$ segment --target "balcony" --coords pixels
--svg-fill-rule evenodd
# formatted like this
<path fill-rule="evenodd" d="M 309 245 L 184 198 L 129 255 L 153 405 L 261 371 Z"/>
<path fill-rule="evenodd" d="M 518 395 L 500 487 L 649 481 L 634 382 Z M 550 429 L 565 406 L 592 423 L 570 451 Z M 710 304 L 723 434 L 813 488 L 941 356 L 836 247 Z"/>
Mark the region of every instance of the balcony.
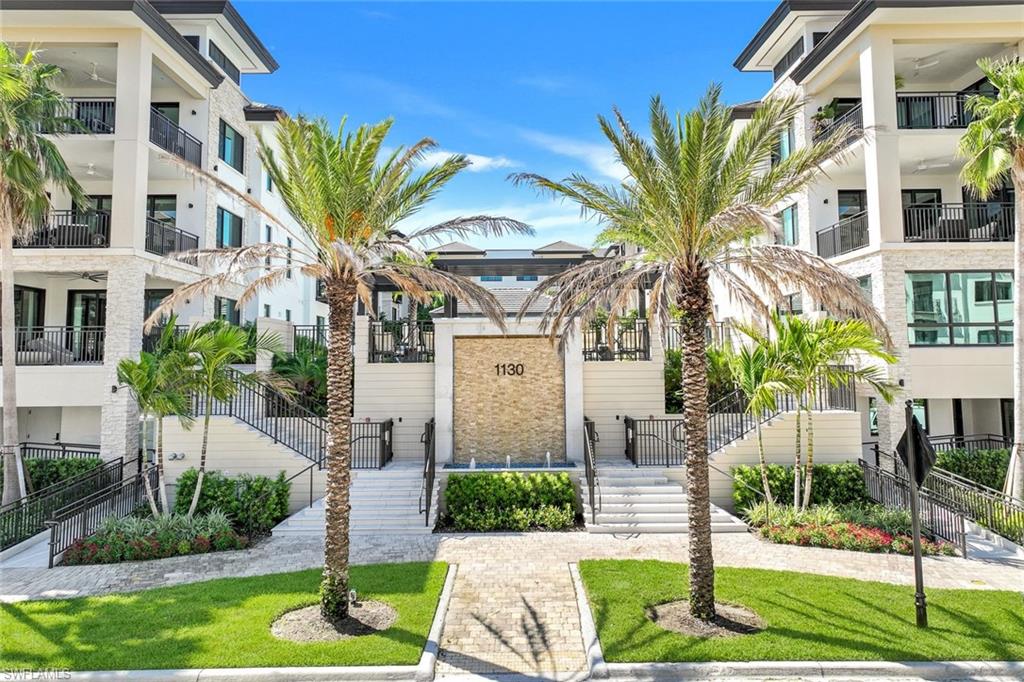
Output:
<path fill-rule="evenodd" d="M 650 335 L 647 319 L 625 319 L 611 325 L 604 323 L 595 323 L 583 331 L 583 353 L 585 361 L 614 361 L 618 360 L 641 361 L 650 360 Z"/>
<path fill-rule="evenodd" d="M 171 153 L 198 167 L 202 167 L 202 142 L 198 139 L 181 128 L 155 108 L 151 108 L 150 117 L 150 141 L 162 149 Z"/>
<path fill-rule="evenodd" d="M 199 238 L 195 235 L 169 224 L 153 218 L 146 218 L 146 231 L 145 248 L 147 252 L 163 256 L 169 256 L 174 254 L 198 249 Z M 196 258 L 189 258 L 183 261 L 193 265 L 197 264 Z"/>
<path fill-rule="evenodd" d="M 428 363 L 434 361 L 434 326 L 432 320 L 416 320 L 411 324 L 406 320 L 371 320 L 369 328 L 369 363 Z"/>
<path fill-rule="evenodd" d="M 1015 214 L 1013 203 L 987 203 L 953 204 L 948 203 L 911 206 L 903 209 L 904 238 L 905 242 L 1013 242 Z"/>
<path fill-rule="evenodd" d="M 829 138 L 841 130 L 846 130 L 846 139 L 843 144 L 848 144 L 860 136 L 864 129 L 863 116 L 863 109 L 861 104 L 857 104 L 845 113 L 829 122 L 820 122 L 813 135 L 813 142 L 818 143 Z"/>
<path fill-rule="evenodd" d="M 19 366 L 59 366 L 102 363 L 105 335 L 105 327 L 56 327 L 43 326 L 39 327 L 19 327 L 15 329 L 15 363 Z"/>
<path fill-rule="evenodd" d="M 899 129 L 963 129 L 970 123 L 971 115 L 966 109 L 965 104 L 972 93 L 954 92 L 911 92 L 909 93 L 897 93 L 897 124 Z"/>
<path fill-rule="evenodd" d="M 867 246 L 869 242 L 868 216 L 866 211 L 862 211 L 816 233 L 817 253 L 823 258 L 830 258 L 851 252 Z"/>
<path fill-rule="evenodd" d="M 104 248 L 110 245 L 110 214 L 105 211 L 83 211 L 59 210 L 51 212 L 46 224 L 38 228 L 28 240 L 14 243 L 16 248 Z"/>

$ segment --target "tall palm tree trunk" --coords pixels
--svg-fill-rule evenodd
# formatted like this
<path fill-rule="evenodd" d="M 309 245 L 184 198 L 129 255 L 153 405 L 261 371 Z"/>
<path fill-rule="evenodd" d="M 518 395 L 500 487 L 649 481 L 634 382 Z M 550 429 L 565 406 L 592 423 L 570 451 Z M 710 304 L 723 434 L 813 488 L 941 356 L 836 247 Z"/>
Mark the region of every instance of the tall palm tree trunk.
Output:
<path fill-rule="evenodd" d="M 1015 292 L 1013 307 L 1014 322 L 1013 333 L 1013 439 L 1010 462 L 1005 489 L 1011 496 L 1024 500 L 1024 161 L 1022 152 L 1018 152 L 1017 158 L 1011 173 L 1015 194 L 1014 280 Z"/>
<path fill-rule="evenodd" d="M 18 445 L 18 430 L 16 388 L 15 346 L 16 342 L 14 309 L 13 224 L 7 202 L 0 200 L 0 343 L 2 347 L 2 390 L 3 434 L 2 447 L 4 480 L 2 503 L 6 505 L 23 497 L 26 493 L 24 477 Z"/>
<path fill-rule="evenodd" d="M 351 347 L 353 316 L 356 295 L 354 285 L 332 278 L 325 281 L 329 310 L 329 336 L 327 365 L 328 427 L 326 490 L 325 501 L 325 563 L 321 587 L 321 612 L 326 619 L 333 620 L 346 618 L 349 607 L 349 530 L 353 356 Z"/>
<path fill-rule="evenodd" d="M 161 511 L 163 515 L 168 515 L 170 510 L 167 502 L 166 485 L 164 469 L 164 449 L 163 445 L 164 441 L 163 436 L 164 429 L 163 426 L 164 418 L 161 414 L 157 420 L 156 464 L 157 468 L 157 480 Z"/>
<path fill-rule="evenodd" d="M 762 428 L 759 415 L 754 415 L 758 422 L 756 428 L 758 447 L 759 464 L 763 490 L 766 502 L 770 506 L 775 504 L 768 480 L 766 457 L 763 438 Z"/>
<path fill-rule="evenodd" d="M 711 534 L 707 432 L 708 410 L 708 393 L 705 327 L 710 311 L 710 297 L 707 270 L 697 264 L 680 270 L 685 273 L 681 284 L 678 305 L 683 314 L 680 326 L 682 356 L 681 363 L 681 379 L 684 429 L 686 440 L 687 489 L 689 507 L 689 606 L 692 616 L 709 621 L 715 616 L 714 591 L 714 567 Z"/>
<path fill-rule="evenodd" d="M 154 518 L 159 516 L 159 511 L 150 482 L 148 474 L 143 477 L 143 481 L 151 513 Z M 141 432 L 141 450 L 139 456 L 143 462 L 142 469 L 145 469 L 144 462 L 147 452 L 147 415 L 143 413 L 140 426 Z"/>
<path fill-rule="evenodd" d="M 814 458 L 814 449 L 813 410 L 813 396 L 808 403 L 806 411 L 807 415 L 807 442 L 806 465 L 804 480 L 803 501 L 801 506 L 805 509 L 810 506 L 813 476 Z"/>
<path fill-rule="evenodd" d="M 800 502 L 801 482 L 801 447 L 802 443 L 801 416 L 802 400 L 795 396 L 796 402 L 796 408 L 795 412 L 796 420 L 796 434 L 794 456 L 794 462 L 793 509 L 798 511 Z"/>
<path fill-rule="evenodd" d="M 205 409 L 199 470 L 197 476 L 196 484 L 188 511 L 188 516 L 191 517 L 194 513 L 197 507 L 199 501 L 205 474 L 206 460 L 207 462 L 208 439 L 210 420 L 210 407 L 212 399 L 211 393 L 207 390 L 204 403 Z"/>

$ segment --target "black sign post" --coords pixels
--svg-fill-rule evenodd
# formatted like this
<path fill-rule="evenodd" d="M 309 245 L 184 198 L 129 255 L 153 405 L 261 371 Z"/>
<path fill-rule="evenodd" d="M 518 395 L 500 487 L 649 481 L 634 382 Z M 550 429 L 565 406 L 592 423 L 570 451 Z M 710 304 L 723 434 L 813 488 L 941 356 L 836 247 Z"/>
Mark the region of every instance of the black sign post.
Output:
<path fill-rule="evenodd" d="M 906 462 L 908 473 L 908 481 L 912 527 L 913 551 L 915 579 L 915 594 L 916 622 L 917 626 L 923 628 L 927 627 L 927 607 L 923 581 L 923 575 L 919 510 L 917 466 L 919 466 L 917 449 L 918 445 L 913 412 L 913 401 L 907 399 L 905 409 L 906 432 L 904 437 Z"/>

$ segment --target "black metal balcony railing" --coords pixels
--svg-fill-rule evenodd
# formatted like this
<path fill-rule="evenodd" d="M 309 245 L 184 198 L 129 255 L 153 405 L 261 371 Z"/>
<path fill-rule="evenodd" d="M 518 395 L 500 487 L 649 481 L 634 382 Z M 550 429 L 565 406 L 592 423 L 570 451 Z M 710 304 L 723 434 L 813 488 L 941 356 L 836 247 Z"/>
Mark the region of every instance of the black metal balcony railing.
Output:
<path fill-rule="evenodd" d="M 824 123 L 818 126 L 813 135 L 813 141 L 817 143 L 832 136 L 841 130 L 846 130 L 847 144 L 857 138 L 864 129 L 862 105 L 858 104 L 847 112 L 828 123 Z"/>
<path fill-rule="evenodd" d="M 149 332 L 143 334 L 142 343 L 142 350 L 146 352 L 152 353 L 156 351 L 160 340 L 167 326 L 154 326 Z M 183 335 L 190 329 L 189 325 L 175 325 L 173 329 L 173 336 L 179 337 Z"/>
<path fill-rule="evenodd" d="M 904 239 L 908 242 L 945 242 L 960 241 L 993 242 L 1013 241 L 1015 230 L 1015 213 L 1013 203 L 988 203 L 960 204 L 947 203 L 910 206 L 903 209 Z"/>
<path fill-rule="evenodd" d="M 910 93 L 897 93 L 897 124 L 899 129 L 958 129 L 965 128 L 973 118 L 966 108 L 966 102 L 972 93 L 954 92 L 912 92 Z"/>
<path fill-rule="evenodd" d="M 146 218 L 146 234 L 145 247 L 148 252 L 164 256 L 198 249 L 199 240 L 197 236 L 167 223 L 151 218 Z M 184 261 L 196 266 L 196 260 L 193 256 Z"/>
<path fill-rule="evenodd" d="M 303 348 L 309 348 L 316 347 L 327 348 L 328 329 L 326 325 L 293 325 L 293 347 L 296 352 Z"/>
<path fill-rule="evenodd" d="M 68 98 L 67 103 L 61 112 L 64 117 L 76 120 L 81 125 L 55 126 L 40 126 L 41 132 L 51 134 L 110 134 L 114 132 L 115 114 L 115 101 L 113 97 L 90 97 L 86 98 Z"/>
<path fill-rule="evenodd" d="M 847 253 L 868 245 L 869 241 L 869 233 L 867 211 L 862 211 L 816 233 L 817 249 L 818 255 L 824 258 L 829 258 Z"/>
<path fill-rule="evenodd" d="M 610 330 L 608 324 L 594 324 L 583 331 L 583 353 L 585 361 L 611 361 L 620 360 L 643 361 L 650 360 L 650 333 L 647 319 L 628 319 L 612 324 Z"/>
<path fill-rule="evenodd" d="M 151 108 L 150 117 L 150 141 L 159 147 L 197 166 L 202 166 L 202 142 L 198 139 L 180 127 L 155 108 Z"/>
<path fill-rule="evenodd" d="M 61 365 L 94 364 L 102 363 L 105 335 L 105 328 L 100 326 L 89 327 L 57 326 L 40 326 L 36 327 L 19 327 L 15 329 L 15 363 L 20 366 L 39 365 Z"/>
<path fill-rule="evenodd" d="M 434 325 L 432 320 L 416 320 L 411 324 L 406 320 L 371 320 L 369 328 L 369 363 L 428 363 L 434 361 Z"/>
<path fill-rule="evenodd" d="M 84 211 L 58 210 L 51 212 L 45 225 L 41 226 L 25 241 L 15 241 L 15 248 L 101 248 L 108 247 L 110 242 L 110 214 L 105 211 Z"/>

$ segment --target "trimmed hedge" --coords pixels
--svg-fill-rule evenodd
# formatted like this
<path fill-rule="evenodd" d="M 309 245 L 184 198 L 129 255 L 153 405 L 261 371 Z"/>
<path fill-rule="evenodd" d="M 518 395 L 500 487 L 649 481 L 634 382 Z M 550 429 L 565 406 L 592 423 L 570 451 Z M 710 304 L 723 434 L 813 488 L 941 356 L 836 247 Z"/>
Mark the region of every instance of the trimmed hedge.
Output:
<path fill-rule="evenodd" d="M 216 510 L 222 511 L 231 521 L 235 529 L 246 533 L 258 534 L 267 532 L 288 515 L 288 504 L 291 484 L 285 480 L 284 472 L 279 473 L 276 479 L 256 475 L 242 474 L 237 477 L 229 477 L 218 471 L 206 471 L 199 500 L 195 513 L 199 515 L 205 515 Z M 175 514 L 186 514 L 191 503 L 198 475 L 198 469 L 190 468 L 182 473 L 178 480 L 178 486 L 173 510 Z"/>
<path fill-rule="evenodd" d="M 523 475 L 510 472 L 455 474 L 449 476 L 445 493 L 446 516 L 443 524 L 451 530 L 488 532 L 495 531 L 560 530 L 576 526 L 576 493 L 568 473 L 534 473 Z"/>
<path fill-rule="evenodd" d="M 867 504 L 872 502 L 865 484 L 862 471 L 859 465 L 853 462 L 818 464 L 814 465 L 811 498 L 811 505 L 830 503 L 837 506 Z M 760 469 L 757 465 L 742 465 L 733 468 L 734 479 L 732 497 L 736 509 L 741 512 L 754 506 L 763 501 L 762 497 L 751 490 L 747 486 L 763 492 Z M 769 486 L 775 502 L 779 504 L 793 504 L 793 467 L 774 464 L 768 464 L 767 469 Z"/>
<path fill-rule="evenodd" d="M 89 457 L 85 458 L 67 458 L 53 459 L 27 458 L 23 460 L 28 478 L 31 483 L 31 490 L 37 491 L 64 480 L 81 474 L 100 466 L 104 461 L 98 457 Z M 0 470 L 0 487 L 3 482 L 3 474 Z"/>
<path fill-rule="evenodd" d="M 963 449 L 937 452 L 936 466 L 990 488 L 1001 491 L 1004 484 L 1010 458 L 1010 449 L 978 450 L 969 452 Z"/>

